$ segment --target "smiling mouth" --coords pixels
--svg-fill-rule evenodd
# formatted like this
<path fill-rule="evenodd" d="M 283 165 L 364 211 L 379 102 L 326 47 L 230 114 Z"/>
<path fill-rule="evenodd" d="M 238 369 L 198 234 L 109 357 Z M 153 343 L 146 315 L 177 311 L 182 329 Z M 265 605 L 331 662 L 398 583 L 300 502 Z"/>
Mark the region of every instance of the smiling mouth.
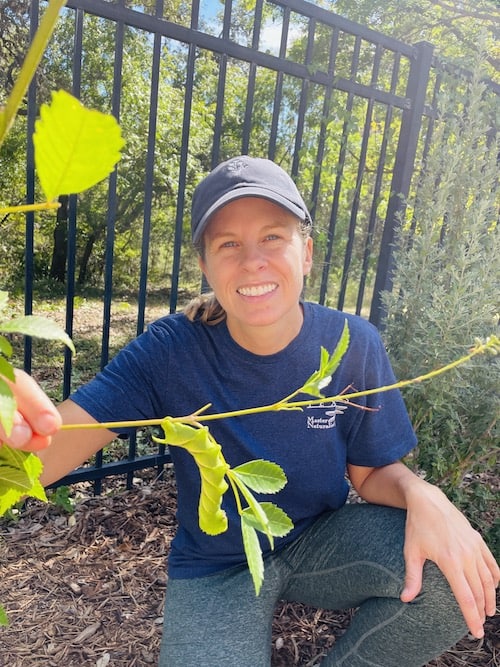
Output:
<path fill-rule="evenodd" d="M 238 288 L 237 292 L 242 295 L 252 297 L 261 296 L 269 293 L 277 289 L 277 284 L 275 283 L 262 284 L 264 285 L 242 287 Z"/>

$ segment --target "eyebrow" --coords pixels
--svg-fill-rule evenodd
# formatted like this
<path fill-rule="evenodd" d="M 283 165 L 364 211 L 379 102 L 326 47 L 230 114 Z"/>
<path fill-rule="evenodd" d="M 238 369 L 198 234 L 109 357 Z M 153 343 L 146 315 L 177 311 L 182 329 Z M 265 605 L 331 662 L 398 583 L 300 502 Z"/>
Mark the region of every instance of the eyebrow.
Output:
<path fill-rule="evenodd" d="M 278 220 L 269 223 L 264 225 L 260 230 L 260 231 L 265 233 L 277 228 L 283 228 L 288 227 L 290 220 L 286 219 Z M 232 238 L 238 236 L 235 232 L 230 229 L 224 230 L 210 234 L 210 241 L 218 240 L 223 237 L 226 238 Z"/>

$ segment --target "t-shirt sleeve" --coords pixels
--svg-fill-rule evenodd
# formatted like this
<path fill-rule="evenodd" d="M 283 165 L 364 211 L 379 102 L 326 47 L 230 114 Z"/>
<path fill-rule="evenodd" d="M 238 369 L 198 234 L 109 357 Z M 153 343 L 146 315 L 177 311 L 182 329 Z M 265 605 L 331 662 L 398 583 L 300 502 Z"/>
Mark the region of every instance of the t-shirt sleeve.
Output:
<path fill-rule="evenodd" d="M 387 391 L 377 392 L 354 402 L 360 407 L 352 408 L 357 411 L 348 435 L 347 446 L 347 462 L 355 465 L 379 467 L 397 461 L 406 455 L 415 447 L 417 440 L 401 393 L 397 388 Z M 354 382 L 355 389 L 373 389 L 393 385 L 396 381 L 385 347 L 377 330 L 366 323 L 368 333 L 357 339 L 356 334 L 351 342 L 357 369 L 357 378 Z"/>
<path fill-rule="evenodd" d="M 167 335 L 159 326 L 151 325 L 147 331 L 124 347 L 109 364 L 88 383 L 78 389 L 70 398 L 100 422 L 151 419 L 161 417 L 159 395 L 162 387 L 166 386 L 168 371 L 168 352 Z M 129 432 L 133 429 L 111 429 L 121 433 Z"/>

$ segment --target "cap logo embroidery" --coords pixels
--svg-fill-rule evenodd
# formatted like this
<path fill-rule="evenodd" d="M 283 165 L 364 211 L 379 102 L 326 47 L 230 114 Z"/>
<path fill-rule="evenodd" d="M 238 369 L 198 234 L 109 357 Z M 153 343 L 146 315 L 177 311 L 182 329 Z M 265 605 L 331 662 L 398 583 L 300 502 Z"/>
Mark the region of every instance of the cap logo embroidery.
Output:
<path fill-rule="evenodd" d="M 227 170 L 234 173 L 237 173 L 241 171 L 245 168 L 247 167 L 247 163 L 243 160 L 241 159 L 237 159 L 230 162 L 227 166 Z"/>

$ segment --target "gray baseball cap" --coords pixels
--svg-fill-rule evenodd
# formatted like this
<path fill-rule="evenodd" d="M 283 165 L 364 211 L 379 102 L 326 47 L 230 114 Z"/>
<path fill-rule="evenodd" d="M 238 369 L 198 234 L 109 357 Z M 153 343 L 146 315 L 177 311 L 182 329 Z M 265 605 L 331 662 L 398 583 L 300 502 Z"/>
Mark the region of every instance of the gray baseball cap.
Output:
<path fill-rule="evenodd" d="M 311 224 L 311 218 L 308 210 L 295 184 L 289 175 L 279 166 L 271 160 L 244 155 L 232 158 L 218 165 L 199 183 L 193 194 L 191 218 L 192 239 L 194 244 L 198 244 L 211 216 L 218 210 L 231 201 L 244 197 L 261 197 L 279 205 L 298 217 L 301 221 Z"/>

